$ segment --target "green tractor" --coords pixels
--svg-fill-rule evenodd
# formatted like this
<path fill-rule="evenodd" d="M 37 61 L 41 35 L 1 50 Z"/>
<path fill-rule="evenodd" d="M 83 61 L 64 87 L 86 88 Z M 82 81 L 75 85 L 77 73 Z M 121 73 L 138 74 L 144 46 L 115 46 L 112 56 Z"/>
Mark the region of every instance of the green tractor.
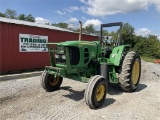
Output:
<path fill-rule="evenodd" d="M 122 22 L 110 23 L 101 25 L 101 35 L 99 41 L 81 41 L 81 37 L 82 23 L 80 22 L 81 27 L 80 28 L 80 33 L 78 41 L 69 41 L 57 43 L 48 43 L 47 45 L 50 56 L 51 66 L 46 66 L 41 78 L 41 84 L 44 89 L 49 92 L 54 91 L 59 89 L 63 80 L 63 77 L 84 82 L 88 82 L 84 95 L 86 104 L 93 109 L 100 107 L 105 101 L 108 87 L 108 83 L 114 84 L 118 84 L 123 91 L 130 92 L 135 91 L 139 83 L 141 72 L 141 61 L 140 57 L 138 53 L 133 51 L 129 51 L 131 45 L 120 45 L 121 41 L 121 36 Z M 103 40 L 104 38 L 102 35 L 103 28 L 107 27 L 111 27 L 114 26 L 120 26 L 119 33 L 119 39 L 114 43 L 112 47 L 109 44 L 108 40 Z"/>

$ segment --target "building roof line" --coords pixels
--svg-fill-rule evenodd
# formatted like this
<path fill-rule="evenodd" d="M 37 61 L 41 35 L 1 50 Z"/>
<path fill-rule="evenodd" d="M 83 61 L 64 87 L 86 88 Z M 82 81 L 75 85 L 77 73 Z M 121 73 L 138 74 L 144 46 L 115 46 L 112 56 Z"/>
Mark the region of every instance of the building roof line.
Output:
<path fill-rule="evenodd" d="M 47 28 L 48 29 L 61 31 L 73 33 L 79 33 L 77 32 L 76 32 L 65 29 L 53 26 L 48 25 L 40 24 L 34 22 L 30 22 L 21 20 L 12 19 L 8 18 L 0 17 L 0 22 L 2 22 L 14 24 L 23 25 L 36 27 L 43 28 Z M 86 34 L 85 35 L 95 36 L 97 35 Z"/>
<path fill-rule="evenodd" d="M 17 24 L 22 25 L 33 26 L 42 28 L 46 28 L 51 29 L 63 31 L 71 32 L 73 32 L 66 29 L 61 28 L 53 26 L 46 25 L 40 24 L 34 22 L 30 22 L 21 20 L 12 19 L 8 18 L 0 17 L 0 22 L 3 22 Z"/>

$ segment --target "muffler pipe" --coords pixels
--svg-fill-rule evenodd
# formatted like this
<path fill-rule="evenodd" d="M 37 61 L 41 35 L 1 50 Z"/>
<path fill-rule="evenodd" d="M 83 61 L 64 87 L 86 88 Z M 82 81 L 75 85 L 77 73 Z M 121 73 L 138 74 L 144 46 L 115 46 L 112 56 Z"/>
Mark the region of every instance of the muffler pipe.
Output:
<path fill-rule="evenodd" d="M 80 25 L 79 37 L 79 41 L 81 41 L 82 29 L 82 23 L 83 22 L 79 21 Z"/>

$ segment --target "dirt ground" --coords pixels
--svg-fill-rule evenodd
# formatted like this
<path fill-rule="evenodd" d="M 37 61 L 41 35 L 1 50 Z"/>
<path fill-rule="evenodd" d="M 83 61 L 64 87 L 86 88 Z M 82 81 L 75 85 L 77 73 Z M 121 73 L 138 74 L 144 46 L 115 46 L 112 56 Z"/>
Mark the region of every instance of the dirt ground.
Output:
<path fill-rule="evenodd" d="M 86 104 L 84 100 L 84 90 L 87 84 L 76 81 L 65 79 L 64 80 L 60 89 L 60 90 L 53 92 L 46 92 L 40 85 L 40 77 L 35 77 L 15 80 L 0 82 L 0 120 L 29 120 L 27 119 L 34 120 L 98 120 L 102 119 L 109 120 L 160 120 L 160 65 L 155 64 L 151 63 L 142 62 L 142 73 L 140 83 L 138 88 L 135 92 L 131 93 L 127 93 L 122 91 L 116 86 L 109 86 L 109 91 L 106 97 L 105 103 L 98 109 L 94 110 L 89 108 Z"/>

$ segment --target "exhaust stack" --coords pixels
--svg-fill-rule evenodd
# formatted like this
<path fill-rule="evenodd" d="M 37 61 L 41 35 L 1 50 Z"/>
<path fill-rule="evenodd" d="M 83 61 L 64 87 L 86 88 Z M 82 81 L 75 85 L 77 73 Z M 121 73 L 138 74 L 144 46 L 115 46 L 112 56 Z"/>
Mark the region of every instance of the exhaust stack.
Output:
<path fill-rule="evenodd" d="M 82 23 L 83 22 L 79 21 L 80 25 L 80 29 L 79 36 L 79 41 L 81 41 L 82 29 Z"/>

